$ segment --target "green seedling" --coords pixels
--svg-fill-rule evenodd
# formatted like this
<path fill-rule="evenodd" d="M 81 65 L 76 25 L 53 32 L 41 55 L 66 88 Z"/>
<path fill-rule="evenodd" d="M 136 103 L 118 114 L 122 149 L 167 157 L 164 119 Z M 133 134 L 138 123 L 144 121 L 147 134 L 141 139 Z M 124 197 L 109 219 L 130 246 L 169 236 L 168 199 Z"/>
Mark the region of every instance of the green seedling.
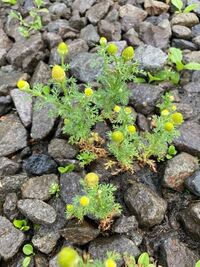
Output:
<path fill-rule="evenodd" d="M 193 11 L 199 7 L 199 4 L 197 3 L 192 4 L 187 6 L 187 7 L 183 9 L 183 7 L 184 5 L 182 0 L 171 0 L 171 3 L 175 6 L 177 10 L 176 13 L 189 13 Z"/>
<path fill-rule="evenodd" d="M 58 197 L 60 192 L 60 187 L 58 183 L 52 183 L 49 189 L 49 193 L 54 196 Z"/>
<path fill-rule="evenodd" d="M 64 167 L 58 167 L 58 170 L 61 174 L 68 173 L 72 172 L 75 168 L 75 165 L 74 164 L 70 164 Z"/>
<path fill-rule="evenodd" d="M 30 225 L 29 227 L 28 224 L 27 220 L 22 220 L 14 219 L 13 224 L 14 226 L 22 231 L 27 231 L 30 229 Z"/>
<path fill-rule="evenodd" d="M 194 267 L 200 267 L 200 259 L 195 265 Z"/>
<path fill-rule="evenodd" d="M 97 158 L 95 154 L 89 151 L 85 151 L 81 153 L 77 156 L 77 159 L 81 162 L 79 163 L 81 167 L 83 167 L 87 165 L 88 165 Z"/>
<path fill-rule="evenodd" d="M 17 3 L 17 0 L 1 0 L 2 2 L 7 4 L 14 5 Z"/>
<path fill-rule="evenodd" d="M 24 245 L 22 249 L 23 253 L 25 255 L 25 259 L 24 257 L 22 264 L 22 267 L 28 267 L 30 264 L 33 256 L 35 255 L 33 250 L 33 246 L 31 244 L 28 244 Z"/>

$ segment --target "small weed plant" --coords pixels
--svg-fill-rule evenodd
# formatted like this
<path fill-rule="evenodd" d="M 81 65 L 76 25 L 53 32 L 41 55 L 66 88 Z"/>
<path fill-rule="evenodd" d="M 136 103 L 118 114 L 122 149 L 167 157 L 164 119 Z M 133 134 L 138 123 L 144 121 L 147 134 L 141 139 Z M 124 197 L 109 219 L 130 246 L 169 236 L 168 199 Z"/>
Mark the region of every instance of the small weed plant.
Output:
<path fill-rule="evenodd" d="M 195 10 L 195 9 L 199 7 L 199 5 L 200 4 L 196 3 L 189 5 L 185 8 L 183 8 L 184 5 L 182 0 L 171 0 L 171 3 L 175 6 L 177 10 L 176 13 L 189 13 Z"/>
<path fill-rule="evenodd" d="M 1 0 L 3 3 L 13 5 L 17 4 L 17 0 Z"/>
<path fill-rule="evenodd" d="M 62 167 L 58 167 L 58 170 L 60 174 L 68 173 L 72 172 L 75 168 L 75 165 L 74 164 L 70 164 L 64 167 L 60 166 Z"/>
<path fill-rule="evenodd" d="M 29 227 L 27 220 L 24 220 L 14 219 L 13 224 L 14 226 L 22 231 L 24 231 L 24 232 L 29 230 L 30 229 L 30 225 Z"/>
<path fill-rule="evenodd" d="M 97 155 L 89 151 L 84 151 L 80 153 L 77 157 L 77 159 L 78 159 L 80 163 L 78 164 L 82 167 L 86 166 L 88 165 L 98 157 L 95 156 Z"/>
<path fill-rule="evenodd" d="M 26 38 L 30 37 L 30 35 L 33 30 L 38 31 L 42 29 L 42 20 L 40 14 L 40 13 L 44 12 L 48 13 L 48 9 L 44 8 L 43 7 L 45 3 L 43 0 L 34 0 L 35 8 L 33 9 L 29 12 L 30 20 L 25 20 L 19 12 L 11 11 L 10 13 L 10 17 L 18 20 L 20 25 L 19 27 L 19 31 L 22 36 Z M 11 0 L 8 0 L 5 1 L 10 1 Z"/>
<path fill-rule="evenodd" d="M 60 187 L 58 183 L 52 183 L 49 189 L 49 193 L 53 196 L 58 197 L 60 192 Z"/>
<path fill-rule="evenodd" d="M 28 267 L 30 264 L 32 259 L 35 254 L 33 250 L 33 246 L 31 244 L 27 244 L 23 246 L 22 250 L 25 257 L 24 258 L 22 263 L 22 267 Z"/>

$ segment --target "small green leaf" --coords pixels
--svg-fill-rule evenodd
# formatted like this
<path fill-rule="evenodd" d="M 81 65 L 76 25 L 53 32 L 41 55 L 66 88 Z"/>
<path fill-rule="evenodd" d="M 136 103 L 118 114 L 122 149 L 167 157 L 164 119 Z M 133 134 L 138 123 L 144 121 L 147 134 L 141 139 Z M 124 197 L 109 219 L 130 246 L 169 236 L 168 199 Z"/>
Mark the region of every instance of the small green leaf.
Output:
<path fill-rule="evenodd" d="M 33 246 L 31 244 L 27 244 L 23 246 L 23 250 L 22 248 L 24 254 L 28 256 L 32 254 L 33 254 Z"/>
<path fill-rule="evenodd" d="M 191 70 L 200 70 L 200 64 L 195 62 L 191 62 L 187 64 L 184 66 L 184 69 Z"/>
<path fill-rule="evenodd" d="M 177 65 L 181 66 L 183 57 L 182 52 L 180 49 L 173 47 L 172 46 L 169 50 L 169 52 L 168 57 L 171 62 Z"/>
<path fill-rule="evenodd" d="M 44 91 L 42 92 L 46 95 L 49 95 L 50 91 L 50 87 L 48 86 L 44 86 L 42 90 Z"/>
<path fill-rule="evenodd" d="M 190 4 L 192 5 L 188 5 L 184 10 L 183 13 L 188 13 L 198 8 L 199 6 L 199 4 Z"/>
<path fill-rule="evenodd" d="M 30 228 L 30 226 L 24 226 L 20 229 L 23 231 L 28 231 Z"/>
<path fill-rule="evenodd" d="M 175 83 L 175 85 L 179 83 L 180 79 L 180 74 L 178 72 L 172 71 L 170 73 L 170 80 L 171 80 L 174 85 Z"/>
<path fill-rule="evenodd" d="M 31 261 L 31 257 L 26 257 L 23 259 L 22 266 L 23 267 L 28 267 Z"/>
<path fill-rule="evenodd" d="M 16 228 L 21 229 L 21 228 L 23 225 L 23 220 L 20 220 L 14 219 L 13 224 Z"/>
<path fill-rule="evenodd" d="M 65 167 L 58 167 L 58 171 L 62 174 L 64 173 L 68 173 L 72 172 L 75 168 L 75 165 L 74 164 L 70 164 Z"/>
<path fill-rule="evenodd" d="M 142 266 L 143 267 L 149 267 L 147 266 L 151 263 L 150 262 L 149 256 L 147 252 L 145 252 L 141 254 L 138 259 L 138 264 Z"/>
<path fill-rule="evenodd" d="M 195 267 L 200 267 L 200 259 L 195 265 Z"/>
<path fill-rule="evenodd" d="M 171 3 L 179 10 L 177 11 L 181 11 L 183 7 L 183 3 L 182 0 L 171 0 Z"/>

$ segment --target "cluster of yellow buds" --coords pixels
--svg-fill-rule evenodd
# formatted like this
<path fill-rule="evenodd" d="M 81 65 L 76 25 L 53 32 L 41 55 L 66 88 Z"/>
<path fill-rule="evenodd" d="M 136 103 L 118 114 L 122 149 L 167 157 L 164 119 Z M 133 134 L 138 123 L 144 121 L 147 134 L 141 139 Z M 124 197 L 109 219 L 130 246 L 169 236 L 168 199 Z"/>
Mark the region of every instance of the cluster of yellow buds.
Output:
<path fill-rule="evenodd" d="M 28 82 L 24 80 L 20 79 L 17 83 L 17 87 L 21 90 L 26 90 L 30 89 L 30 86 Z"/>

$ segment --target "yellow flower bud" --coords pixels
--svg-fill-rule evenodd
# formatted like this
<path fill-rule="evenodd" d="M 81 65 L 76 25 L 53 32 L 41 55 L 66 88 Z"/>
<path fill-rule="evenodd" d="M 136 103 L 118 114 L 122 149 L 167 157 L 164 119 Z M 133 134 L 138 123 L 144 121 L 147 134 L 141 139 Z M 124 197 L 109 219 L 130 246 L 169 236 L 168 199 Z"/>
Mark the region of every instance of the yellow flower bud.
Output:
<path fill-rule="evenodd" d="M 120 112 L 121 108 L 120 106 L 116 105 L 115 104 L 114 110 L 116 113 Z"/>
<path fill-rule="evenodd" d="M 115 261 L 113 259 L 109 258 L 105 261 L 105 267 L 117 267 L 117 265 Z"/>
<path fill-rule="evenodd" d="M 176 100 L 175 99 L 173 95 L 172 95 L 168 98 L 172 101 Z"/>
<path fill-rule="evenodd" d="M 111 136 L 112 141 L 117 142 L 115 143 L 120 143 L 124 140 L 124 136 L 122 132 L 120 131 L 114 131 Z"/>
<path fill-rule="evenodd" d="M 176 105 L 173 105 L 172 108 L 173 111 L 176 111 L 177 108 Z"/>
<path fill-rule="evenodd" d="M 64 119 L 64 123 L 65 125 L 69 123 L 69 119 L 65 118 L 67 119 Z"/>
<path fill-rule="evenodd" d="M 174 125 L 170 122 L 166 122 L 168 123 L 165 123 L 164 127 L 166 131 L 170 132 L 171 131 L 174 129 Z"/>
<path fill-rule="evenodd" d="M 88 173 L 85 177 L 85 179 L 84 177 L 86 183 L 88 187 L 93 187 L 98 185 L 99 181 L 99 176 L 96 174 L 92 172 L 90 173 Z"/>
<path fill-rule="evenodd" d="M 74 208 L 72 204 L 68 204 L 67 206 L 66 204 L 66 209 L 68 212 L 72 212 Z"/>
<path fill-rule="evenodd" d="M 62 42 L 58 45 L 57 50 L 58 54 L 62 56 L 65 56 L 68 52 L 68 45 L 63 42 Z"/>
<path fill-rule="evenodd" d="M 88 87 L 89 88 L 85 88 L 84 93 L 87 97 L 89 97 L 93 95 L 93 90 L 92 89 Z"/>
<path fill-rule="evenodd" d="M 131 114 L 132 112 L 132 108 L 130 107 L 125 107 L 124 109 L 127 114 Z"/>
<path fill-rule="evenodd" d="M 78 253 L 73 249 L 69 247 L 63 247 L 59 253 L 58 252 L 57 258 L 57 262 L 59 267 L 78 267 L 79 261 L 80 259 Z"/>
<path fill-rule="evenodd" d="M 52 78 L 57 81 L 61 81 L 60 82 L 64 80 L 66 77 L 64 69 L 60 66 L 59 65 L 55 65 L 52 70 Z"/>
<path fill-rule="evenodd" d="M 136 127 L 134 125 L 130 125 L 126 128 L 128 128 L 128 132 L 132 134 L 136 132 Z"/>
<path fill-rule="evenodd" d="M 17 87 L 21 90 L 31 89 L 30 88 L 30 86 L 28 82 L 24 80 L 19 80 L 17 83 Z"/>
<path fill-rule="evenodd" d="M 179 125 L 183 123 L 183 115 L 179 112 L 175 112 L 177 113 L 172 114 L 171 118 L 172 118 L 173 123 Z"/>
<path fill-rule="evenodd" d="M 107 44 L 107 39 L 105 37 L 101 37 L 99 42 L 102 47 L 106 46 Z"/>
<path fill-rule="evenodd" d="M 132 46 L 129 46 L 123 50 L 122 54 L 122 58 L 126 61 L 132 60 L 134 56 L 134 50 Z"/>
<path fill-rule="evenodd" d="M 168 116 L 169 114 L 169 110 L 165 109 L 163 111 L 162 109 L 161 115 L 164 116 Z"/>
<path fill-rule="evenodd" d="M 107 53 L 110 55 L 114 55 L 118 52 L 118 48 L 114 43 L 113 45 L 112 43 L 108 45 L 107 49 Z"/>
<path fill-rule="evenodd" d="M 86 196 L 82 196 L 80 199 L 80 205 L 84 207 L 88 206 L 90 201 L 89 202 L 89 198 Z"/>

